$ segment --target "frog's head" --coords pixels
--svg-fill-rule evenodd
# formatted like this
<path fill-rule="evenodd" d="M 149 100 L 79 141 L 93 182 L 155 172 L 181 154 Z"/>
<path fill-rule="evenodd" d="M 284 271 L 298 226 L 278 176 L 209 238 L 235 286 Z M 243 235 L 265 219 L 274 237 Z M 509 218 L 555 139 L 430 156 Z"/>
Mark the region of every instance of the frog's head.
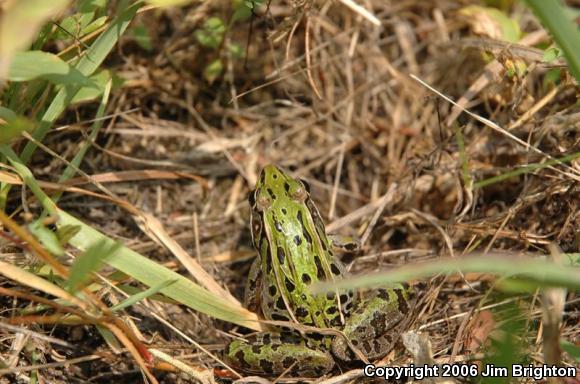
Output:
<path fill-rule="evenodd" d="M 304 207 L 309 195 L 309 187 L 306 182 L 292 178 L 288 173 L 275 165 L 271 164 L 264 167 L 260 174 L 254 190 L 249 193 L 248 198 L 252 213 L 252 233 L 255 240 L 260 238 L 264 220 L 276 223 L 275 217 L 280 217 L 289 212 L 292 213 Z M 268 219 L 264 218 L 268 215 Z"/>
<path fill-rule="evenodd" d="M 250 192 L 248 199 L 252 209 L 262 212 L 267 210 L 275 205 L 279 205 L 295 203 L 303 203 L 307 198 L 309 194 L 309 186 L 305 181 L 292 178 L 289 174 L 275 165 L 271 164 L 264 167 L 260 174 L 254 190 Z"/>

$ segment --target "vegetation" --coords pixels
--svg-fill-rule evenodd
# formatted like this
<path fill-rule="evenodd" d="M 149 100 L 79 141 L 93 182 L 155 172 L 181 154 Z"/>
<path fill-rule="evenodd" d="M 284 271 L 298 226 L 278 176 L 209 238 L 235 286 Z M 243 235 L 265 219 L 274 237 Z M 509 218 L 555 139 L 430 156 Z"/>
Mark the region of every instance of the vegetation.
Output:
<path fill-rule="evenodd" d="M 238 379 L 247 374 L 226 369 L 219 354 L 229 340 L 267 327 L 258 314 L 244 308 L 240 300 L 254 253 L 250 240 L 247 196 L 264 164 L 276 163 L 309 182 L 329 232 L 360 236 L 363 247 L 359 254 L 342 256 L 354 275 L 333 286 L 361 288 L 404 281 L 414 285 L 418 296 L 404 338 L 380 364 L 397 365 L 449 362 L 578 366 L 580 261 L 580 36 L 577 10 L 562 1 L 385 1 L 313 3 L 240 1 L 195 3 L 182 1 L 22 0 L 0 3 L 0 216 L 2 239 L 0 258 L 1 304 L 0 382 L 135 382 L 168 383 Z M 357 381 L 363 376 L 355 362 L 333 373 L 332 380 Z M 482 382 L 513 379 L 478 378 Z"/>

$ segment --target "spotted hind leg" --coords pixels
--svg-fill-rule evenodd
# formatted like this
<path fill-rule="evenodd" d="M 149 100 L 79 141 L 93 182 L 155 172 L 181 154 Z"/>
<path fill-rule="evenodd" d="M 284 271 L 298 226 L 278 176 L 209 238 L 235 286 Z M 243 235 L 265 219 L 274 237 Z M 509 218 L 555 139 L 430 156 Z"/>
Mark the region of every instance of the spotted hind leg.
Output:
<path fill-rule="evenodd" d="M 287 372 L 290 376 L 319 377 L 329 372 L 334 367 L 334 361 L 331 354 L 327 351 L 306 345 L 306 340 L 297 333 L 289 332 L 276 333 L 272 332 L 264 332 L 251 336 L 245 340 L 237 339 L 228 344 L 224 351 L 224 358 L 232 367 L 251 374 L 264 374 L 270 376 L 277 376 Z"/>
<path fill-rule="evenodd" d="M 362 351 L 367 358 L 372 359 L 381 357 L 388 353 L 399 336 L 397 327 L 403 318 L 409 314 L 409 308 L 410 292 L 407 287 L 401 285 L 390 289 L 377 289 L 372 291 L 362 300 L 358 302 L 346 322 L 343 332 L 353 345 Z M 332 343 L 332 350 L 335 356 L 345 361 L 356 358 L 343 337 L 336 337 Z"/>

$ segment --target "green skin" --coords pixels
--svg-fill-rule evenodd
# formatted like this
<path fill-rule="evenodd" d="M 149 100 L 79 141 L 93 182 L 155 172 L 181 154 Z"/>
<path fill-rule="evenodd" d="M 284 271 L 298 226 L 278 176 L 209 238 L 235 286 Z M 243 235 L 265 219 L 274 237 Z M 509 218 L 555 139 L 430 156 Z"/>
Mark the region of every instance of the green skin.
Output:
<path fill-rule="evenodd" d="M 321 281 L 332 280 L 346 276 L 344 265 L 333 255 L 333 249 L 340 248 L 352 251 L 357 247 L 352 243 L 339 244 L 336 237 L 329 239 L 318 210 L 310 198 L 308 188 L 302 181 L 294 179 L 275 165 L 268 165 L 262 171 L 254 191 L 250 194 L 252 237 L 259 256 L 252 266 L 246 289 L 245 301 L 249 309 L 261 312 L 267 320 L 289 321 L 320 328 L 334 328 L 342 331 L 355 347 L 359 349 L 370 359 L 384 356 L 391 348 L 397 335 L 392 330 L 409 311 L 409 289 L 401 285 L 387 289 L 372 290 L 362 299 L 355 298 L 352 291 L 341 294 L 330 292 L 325 295 L 313 295 L 308 286 Z M 344 338 L 324 335 L 314 332 L 302 335 L 295 331 L 288 330 L 259 333 L 245 340 L 233 340 L 224 351 L 225 360 L 235 368 L 249 373 L 274 376 L 286 373 L 292 376 L 317 377 L 329 372 L 335 366 L 335 359 L 349 361 L 356 358 Z"/>

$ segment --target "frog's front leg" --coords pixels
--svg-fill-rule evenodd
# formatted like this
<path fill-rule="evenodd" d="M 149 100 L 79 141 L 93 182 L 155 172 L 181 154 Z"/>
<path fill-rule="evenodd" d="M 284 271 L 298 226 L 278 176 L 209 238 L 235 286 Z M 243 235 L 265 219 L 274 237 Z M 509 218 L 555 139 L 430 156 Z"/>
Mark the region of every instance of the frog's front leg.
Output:
<path fill-rule="evenodd" d="M 406 287 L 401 285 L 390 289 L 378 289 L 371 291 L 367 297 L 357 303 L 353 311 L 347 319 L 343 332 L 348 339 L 370 359 L 382 357 L 389 352 L 399 335 L 395 328 L 410 311 L 410 290 Z M 336 337 L 332 343 L 332 350 L 335 355 L 345 362 L 356 358 L 343 337 Z"/>
<path fill-rule="evenodd" d="M 277 376 L 287 372 L 290 376 L 319 377 L 327 373 L 332 369 L 335 363 L 331 354 L 327 351 L 307 345 L 307 341 L 297 333 L 291 332 L 276 333 L 272 332 L 264 332 L 251 336 L 245 340 L 238 339 L 231 342 L 224 350 L 224 358 L 228 364 L 235 368 L 248 373 L 257 374 L 263 374 L 271 376 Z"/>

